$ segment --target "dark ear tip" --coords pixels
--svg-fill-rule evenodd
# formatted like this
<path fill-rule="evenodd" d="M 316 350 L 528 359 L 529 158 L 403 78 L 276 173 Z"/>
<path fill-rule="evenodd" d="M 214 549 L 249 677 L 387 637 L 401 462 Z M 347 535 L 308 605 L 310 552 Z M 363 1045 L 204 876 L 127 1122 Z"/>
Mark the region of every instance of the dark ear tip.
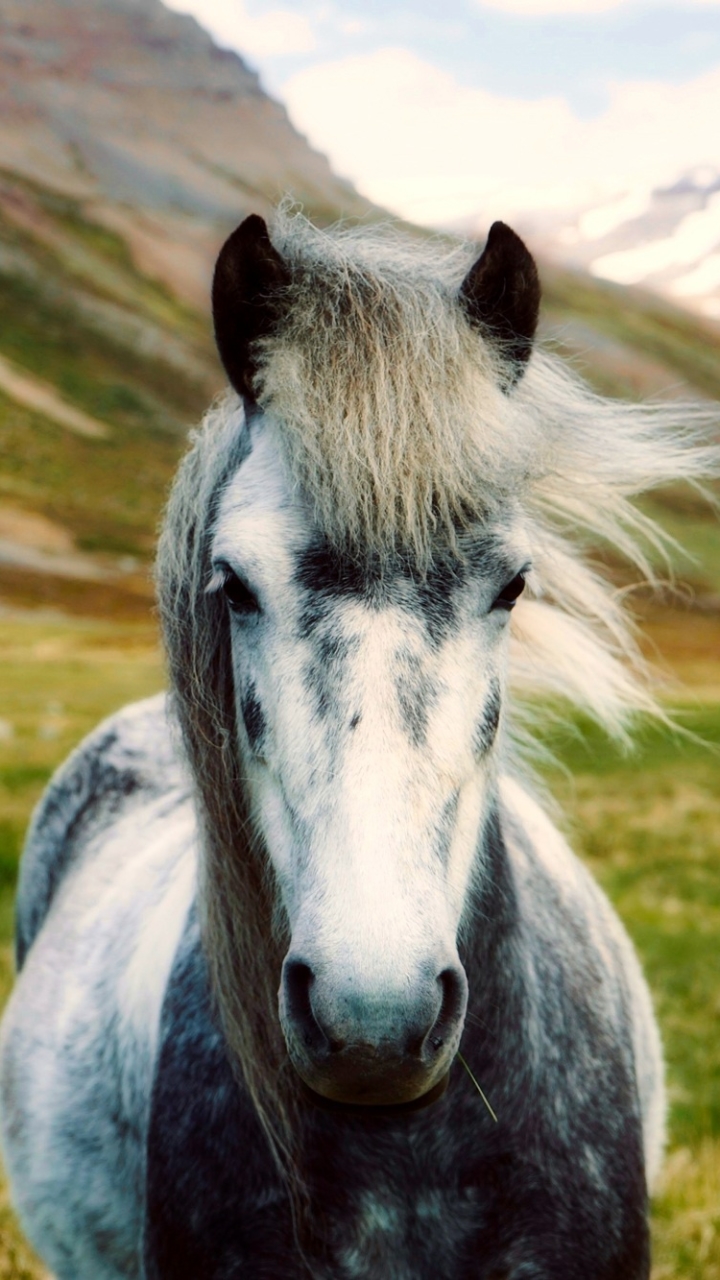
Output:
<path fill-rule="evenodd" d="M 282 290 L 289 280 L 288 267 L 271 242 L 265 220 L 259 214 L 252 214 L 243 220 L 225 241 L 218 256 L 212 282 L 212 305 L 216 342 L 220 356 L 231 383 L 242 395 L 252 395 L 257 367 L 255 343 L 270 334 L 277 323 L 281 307 Z"/>
<path fill-rule="evenodd" d="M 502 221 L 496 221 L 491 225 L 483 252 L 467 274 L 460 290 L 460 301 L 471 323 L 479 325 L 486 338 L 494 341 L 503 356 L 509 372 L 503 387 L 507 390 L 518 381 L 530 356 L 538 319 L 541 291 L 537 268 L 531 253 L 519 235 Z"/>
<path fill-rule="evenodd" d="M 251 214 L 238 225 L 235 234 L 248 239 L 269 239 L 269 235 L 267 225 L 263 217 L 257 214 Z"/>
<path fill-rule="evenodd" d="M 514 256 L 516 260 L 522 258 L 536 270 L 534 260 L 523 239 L 512 228 L 502 221 L 495 221 L 491 226 L 487 236 L 486 249 L 492 252 L 499 250 Z"/>
<path fill-rule="evenodd" d="M 487 237 L 488 241 L 497 238 L 508 235 L 515 239 L 519 238 L 515 232 L 505 223 L 501 220 L 495 220 L 491 226 Z"/>

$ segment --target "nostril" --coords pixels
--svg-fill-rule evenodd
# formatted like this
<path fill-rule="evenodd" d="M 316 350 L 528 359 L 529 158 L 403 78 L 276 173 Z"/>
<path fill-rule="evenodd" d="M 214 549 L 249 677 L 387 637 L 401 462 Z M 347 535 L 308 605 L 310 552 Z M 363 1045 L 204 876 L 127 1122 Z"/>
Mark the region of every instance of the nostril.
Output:
<path fill-rule="evenodd" d="M 329 1042 L 313 1011 L 311 997 L 311 990 L 315 980 L 314 972 L 307 963 L 298 959 L 286 959 L 283 968 L 285 1018 L 294 1035 L 311 1053 L 316 1054 L 329 1049 Z"/>
<path fill-rule="evenodd" d="M 436 1053 L 443 1048 L 447 1040 L 453 1036 L 464 1015 L 467 996 L 467 981 L 463 970 L 459 968 L 448 968 L 439 974 L 437 980 L 441 994 L 441 1005 L 439 1014 L 428 1035 L 426 1042 Z"/>
<path fill-rule="evenodd" d="M 440 1020 L 444 1022 L 455 1022 L 462 1016 L 464 1009 L 467 985 L 464 973 L 458 968 L 448 968 L 441 973 L 438 979 L 442 992 L 442 1002 Z"/>

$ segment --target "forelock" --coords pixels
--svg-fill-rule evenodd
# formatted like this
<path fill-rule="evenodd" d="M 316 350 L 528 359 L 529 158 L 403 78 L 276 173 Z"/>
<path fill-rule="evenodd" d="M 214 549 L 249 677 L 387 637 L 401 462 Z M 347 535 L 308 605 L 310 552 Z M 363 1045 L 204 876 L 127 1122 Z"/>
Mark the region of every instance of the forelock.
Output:
<path fill-rule="evenodd" d="M 330 540 L 382 556 L 403 546 L 427 563 L 437 542 L 453 543 L 458 532 L 487 512 L 504 491 L 517 489 L 524 434 L 514 429 L 515 407 L 501 391 L 498 358 L 467 321 L 457 301 L 458 287 L 470 261 L 466 250 L 402 238 L 388 228 L 320 232 L 300 217 L 279 216 L 272 240 L 290 267 L 290 282 L 284 294 L 278 329 L 260 344 L 259 399 L 277 421 L 293 475 L 312 503 L 316 522 Z"/>

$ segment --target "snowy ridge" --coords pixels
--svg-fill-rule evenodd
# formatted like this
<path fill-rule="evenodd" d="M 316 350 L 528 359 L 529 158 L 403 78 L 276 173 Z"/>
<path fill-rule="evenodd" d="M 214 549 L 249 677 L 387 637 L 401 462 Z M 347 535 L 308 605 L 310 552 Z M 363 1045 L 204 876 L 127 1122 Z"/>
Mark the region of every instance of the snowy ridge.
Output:
<path fill-rule="evenodd" d="M 612 201 L 539 222 L 530 214 L 517 221 L 540 253 L 565 265 L 588 270 L 594 276 L 621 284 L 645 286 L 708 318 L 720 321 L 720 167 L 704 166 L 685 173 L 673 184 L 664 188 L 623 190 Z"/>

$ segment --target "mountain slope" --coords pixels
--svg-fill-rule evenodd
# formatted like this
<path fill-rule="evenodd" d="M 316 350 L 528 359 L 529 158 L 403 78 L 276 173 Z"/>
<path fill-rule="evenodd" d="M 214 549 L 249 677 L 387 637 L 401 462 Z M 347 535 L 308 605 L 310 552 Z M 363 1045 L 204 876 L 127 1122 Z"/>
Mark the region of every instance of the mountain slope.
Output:
<path fill-rule="evenodd" d="M 283 108 L 264 93 L 255 74 L 235 55 L 219 49 L 193 19 L 169 12 L 156 0 L 4 0 L 0 13 L 0 591 L 6 600 L 85 612 L 147 613 L 151 592 L 147 572 L 158 514 L 187 430 L 224 382 L 212 344 L 208 315 L 209 282 L 216 251 L 230 227 L 251 210 L 268 213 L 281 194 L 290 191 L 319 222 L 373 211 L 293 129 Z"/>
<path fill-rule="evenodd" d="M 215 255 L 228 227 L 251 208 L 269 211 L 273 196 L 291 187 L 319 222 L 340 215 L 378 216 L 295 134 L 282 108 L 270 100 L 240 58 L 220 52 L 193 21 L 165 11 L 157 0 L 5 0 L 0 17 L 3 73 L 0 77 L 0 601 L 87 614 L 147 616 L 152 597 L 149 570 L 159 512 L 187 432 L 225 381 L 212 345 L 208 309 L 209 280 Z M 606 284 L 546 263 L 542 268 L 545 295 L 542 337 L 606 395 L 720 395 L 720 337 L 710 327 L 649 295 Z M 720 588 L 710 580 L 698 585 L 707 596 Z M 720 544 L 711 558 L 720 565 Z"/>
<path fill-rule="evenodd" d="M 366 214 L 371 208 L 293 128 L 283 107 L 264 93 L 256 76 L 236 54 L 218 48 L 192 18 L 167 11 L 157 0 L 4 0 L 0 16 L 0 167 L 82 202 L 94 220 L 121 231 L 133 247 L 139 262 L 196 306 L 204 303 L 210 243 L 216 238 L 218 225 L 227 226 L 249 211 L 266 212 L 287 190 L 304 203 L 311 216 L 327 222 L 342 214 Z"/>

